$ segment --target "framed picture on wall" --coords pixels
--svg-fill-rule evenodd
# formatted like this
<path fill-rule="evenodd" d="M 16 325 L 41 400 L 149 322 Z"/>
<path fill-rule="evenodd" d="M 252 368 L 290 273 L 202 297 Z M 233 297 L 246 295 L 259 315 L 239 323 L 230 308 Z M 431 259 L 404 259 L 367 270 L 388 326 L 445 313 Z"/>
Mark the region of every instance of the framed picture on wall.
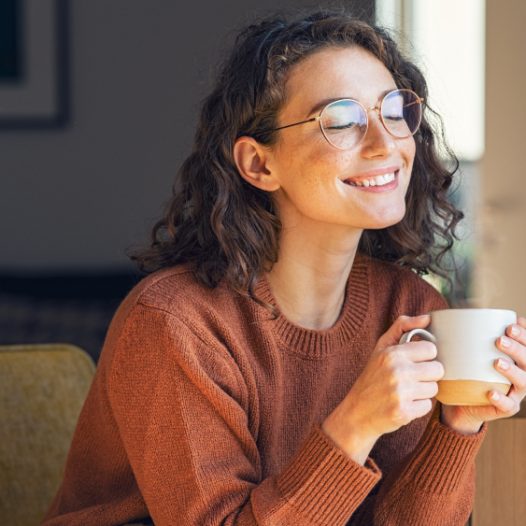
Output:
<path fill-rule="evenodd" d="M 46 128 L 63 126 L 68 120 L 67 43 L 67 0 L 0 0 L 0 129 Z"/>

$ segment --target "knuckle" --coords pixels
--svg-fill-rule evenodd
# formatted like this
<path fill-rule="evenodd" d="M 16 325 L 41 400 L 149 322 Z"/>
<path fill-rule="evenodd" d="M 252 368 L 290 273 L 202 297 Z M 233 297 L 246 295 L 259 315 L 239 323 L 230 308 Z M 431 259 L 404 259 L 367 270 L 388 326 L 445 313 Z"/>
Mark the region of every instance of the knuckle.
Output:
<path fill-rule="evenodd" d="M 398 382 L 394 387 L 391 396 L 391 416 L 394 421 L 400 424 L 407 423 L 410 419 L 409 414 L 408 405 L 405 399 L 404 389 L 402 385 Z"/>
<path fill-rule="evenodd" d="M 397 401 L 400 406 L 403 406 L 405 397 L 405 391 L 404 387 L 401 382 L 397 380 L 394 387 L 394 395 Z"/>
<path fill-rule="evenodd" d="M 423 399 L 418 401 L 417 408 L 416 406 L 415 411 L 414 418 L 418 418 L 423 416 L 427 414 L 432 410 L 433 404 L 431 399 L 427 398 L 428 399 Z"/>
<path fill-rule="evenodd" d="M 423 414 L 427 414 L 432 408 L 433 403 L 432 402 L 431 398 L 427 398 L 420 401 L 420 404 L 422 408 Z"/>
<path fill-rule="evenodd" d="M 401 405 L 402 395 L 399 380 L 395 377 L 391 376 L 389 383 L 390 391 L 389 396 L 389 400 L 392 406 L 397 407 Z"/>
<path fill-rule="evenodd" d="M 410 416 L 408 415 L 408 411 L 402 406 L 397 406 L 392 409 L 391 414 L 391 419 L 398 425 L 404 425 L 410 421 Z"/>
<path fill-rule="evenodd" d="M 521 326 L 517 324 L 512 324 L 514 325 L 510 326 L 509 331 L 510 336 L 521 339 L 524 335 L 524 330 Z M 517 332 L 515 334 L 514 330 L 515 331 Z"/>
<path fill-rule="evenodd" d="M 383 359 L 384 365 L 388 368 L 392 370 L 396 369 L 398 363 L 400 358 L 400 352 L 394 347 L 391 348 L 387 350 L 389 351 L 385 353 Z"/>
<path fill-rule="evenodd" d="M 437 350 L 436 345 L 432 342 L 424 340 L 421 343 L 422 348 L 433 358 L 435 358 L 437 354 Z"/>
<path fill-rule="evenodd" d="M 429 413 L 432 409 L 433 407 L 433 403 L 431 399 L 427 399 L 424 404 L 425 410 L 425 414 Z"/>
<path fill-rule="evenodd" d="M 384 355 L 386 356 L 390 355 L 394 353 L 397 353 L 399 345 L 391 345 L 385 348 Z"/>
<path fill-rule="evenodd" d="M 445 372 L 445 371 L 444 367 L 442 363 L 438 361 L 434 361 L 433 364 L 434 370 L 438 378 L 442 378 L 444 376 Z"/>

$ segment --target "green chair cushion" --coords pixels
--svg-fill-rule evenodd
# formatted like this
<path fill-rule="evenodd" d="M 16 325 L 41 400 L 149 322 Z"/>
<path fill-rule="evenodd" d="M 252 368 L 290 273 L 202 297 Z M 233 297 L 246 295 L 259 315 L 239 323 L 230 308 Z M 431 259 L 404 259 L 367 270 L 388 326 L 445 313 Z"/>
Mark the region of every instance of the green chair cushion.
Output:
<path fill-rule="evenodd" d="M 65 461 L 77 420 L 95 371 L 95 365 L 87 353 L 75 346 L 67 344 L 33 344 L 24 345 L 0 346 L 0 523 L 12 526 L 34 526 L 40 522 L 57 490 L 61 480 Z"/>

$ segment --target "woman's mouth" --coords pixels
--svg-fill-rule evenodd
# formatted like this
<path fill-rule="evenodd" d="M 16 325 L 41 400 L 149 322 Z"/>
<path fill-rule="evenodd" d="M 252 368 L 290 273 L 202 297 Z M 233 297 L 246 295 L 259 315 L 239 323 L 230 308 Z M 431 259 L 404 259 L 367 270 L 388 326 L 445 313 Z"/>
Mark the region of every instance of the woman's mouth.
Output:
<path fill-rule="evenodd" d="M 382 192 L 395 189 L 398 185 L 398 180 L 399 170 L 396 171 L 358 180 L 353 180 L 352 178 L 342 181 L 347 185 L 355 188 L 358 190 L 372 192 Z"/>

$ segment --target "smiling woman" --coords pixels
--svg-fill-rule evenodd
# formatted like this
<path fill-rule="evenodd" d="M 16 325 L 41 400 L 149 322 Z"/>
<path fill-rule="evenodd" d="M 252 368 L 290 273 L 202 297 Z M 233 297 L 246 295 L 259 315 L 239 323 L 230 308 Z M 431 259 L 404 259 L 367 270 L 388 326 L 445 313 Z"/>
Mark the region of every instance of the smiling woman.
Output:
<path fill-rule="evenodd" d="M 410 122 L 411 133 L 420 146 L 415 151 L 413 184 L 403 187 L 410 212 L 395 224 L 371 227 L 360 236 L 360 250 L 383 260 L 394 261 L 423 273 L 430 271 L 449 279 L 440 263 L 453 244 L 455 227 L 464 215 L 450 203 L 447 194 L 459 165 L 451 151 L 450 168 L 437 156 L 438 138 L 422 110 L 427 94 L 427 85 L 420 71 L 400 54 L 388 34 L 378 28 L 376 33 L 365 23 L 355 19 L 351 28 L 344 21 L 329 31 L 321 20 L 308 39 L 303 33 L 310 31 L 300 23 L 286 29 L 286 21 L 263 23 L 241 33 L 231 57 L 225 64 L 215 89 L 205 101 L 196 137 L 196 149 L 182 167 L 167 214 L 154 228 L 152 248 L 134 255 L 143 270 L 151 271 L 192 258 L 204 283 L 214 285 L 224 275 L 239 292 L 251 292 L 259 272 L 277 260 L 279 234 L 282 230 L 283 210 L 278 214 L 273 186 L 265 188 L 243 177 L 250 184 L 244 185 L 233 145 L 245 136 L 251 138 L 262 148 L 277 150 L 285 146 L 295 149 L 289 161 L 296 162 L 309 151 L 314 157 L 313 164 L 329 166 L 340 159 L 354 158 L 359 141 L 376 133 L 378 122 L 386 123 L 389 112 L 401 105 L 405 124 Z M 348 99 L 346 112 L 356 123 L 355 129 L 336 134 L 329 126 L 336 110 L 341 118 L 341 102 L 336 99 Z M 190 252 L 183 246 L 187 239 L 195 239 L 195 229 L 207 229 L 209 216 L 217 222 L 214 235 L 208 236 Z M 363 161 L 364 179 L 381 164 L 379 175 L 384 174 L 385 159 Z M 318 151 L 296 148 L 311 136 Z M 414 142 L 397 140 L 396 133 L 387 139 L 400 145 Z M 339 155 L 324 143 L 323 138 L 342 151 Z M 179 230 L 179 236 L 173 236 L 170 225 Z M 236 144 L 237 149 L 245 150 L 247 146 Z M 367 150 L 367 140 L 359 149 Z M 309 188 L 302 174 L 303 186 Z M 400 92 L 405 100 L 400 104 Z"/>
<path fill-rule="evenodd" d="M 474 495 L 474 461 L 487 427 L 484 421 L 436 403 L 437 381 L 445 374 L 433 344 L 422 340 L 400 344 L 402 333 L 429 325 L 428 312 L 448 307 L 443 297 L 417 274 L 440 269 L 440 255 L 452 246 L 454 227 L 463 215 L 446 199 L 454 174 L 440 163 L 436 153 L 436 136 L 428 121 L 426 82 L 418 69 L 401 55 L 389 34 L 342 11 L 319 11 L 290 20 L 272 16 L 241 31 L 210 95 L 204 101 L 192 151 L 178 172 L 168 209 L 153 229 L 151 246 L 131 256 L 150 274 L 131 291 L 115 314 L 102 351 L 96 376 L 79 420 L 62 483 L 44 525 L 110 525 L 146 519 L 158 525 L 361 526 L 394 524 L 463 526 L 469 517 Z"/>
<path fill-rule="evenodd" d="M 301 122 L 302 126 L 283 125 L 276 128 L 281 131 L 273 148 L 264 148 L 252 137 L 239 137 L 234 148 L 234 155 L 240 174 L 246 181 L 264 191 L 272 191 L 282 225 L 281 254 L 286 258 L 290 229 L 294 224 L 293 239 L 304 241 L 318 234 L 321 239 L 337 228 L 339 240 L 337 244 L 342 254 L 352 254 L 364 230 L 385 229 L 401 222 L 405 214 L 405 198 L 409 184 L 415 153 L 415 143 L 412 132 L 417 132 L 420 117 L 413 120 L 410 130 L 404 118 L 404 101 L 389 70 L 369 51 L 357 46 L 340 47 L 330 46 L 312 53 L 293 68 L 286 82 L 286 102 L 280 109 L 278 120 L 285 123 L 292 122 L 305 113 L 316 101 L 352 93 L 356 99 L 339 99 L 324 107 L 318 119 L 319 127 L 313 122 Z M 393 126 L 393 111 L 398 111 L 405 125 Z M 420 107 L 418 95 L 412 94 L 410 108 Z M 393 178 L 392 184 L 375 186 L 377 182 L 385 183 L 384 175 Z M 401 99 L 396 110 L 391 100 Z M 343 182 L 354 182 L 353 188 Z"/>

